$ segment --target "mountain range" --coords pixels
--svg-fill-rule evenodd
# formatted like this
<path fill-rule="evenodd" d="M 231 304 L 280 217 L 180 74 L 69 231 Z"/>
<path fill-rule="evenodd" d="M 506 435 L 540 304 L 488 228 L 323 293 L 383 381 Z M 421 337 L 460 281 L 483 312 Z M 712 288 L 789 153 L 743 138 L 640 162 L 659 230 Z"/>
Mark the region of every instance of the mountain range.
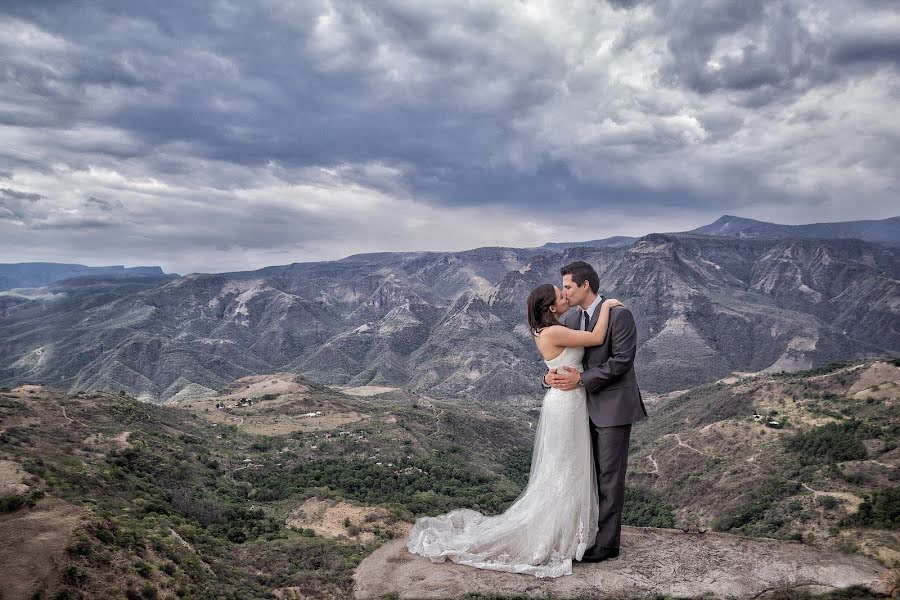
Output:
<path fill-rule="evenodd" d="M 75 277 L 96 275 L 117 276 L 149 275 L 156 276 L 165 275 L 160 267 L 154 266 L 125 267 L 121 265 L 111 266 L 92 267 L 78 264 L 69 264 L 38 262 L 24 263 L 0 264 L 0 291 L 18 288 L 27 288 L 43 286 L 58 281 Z"/>
<path fill-rule="evenodd" d="M 685 232 L 702 235 L 747 238 L 795 238 L 818 239 L 857 239 L 896 246 L 900 245 L 900 217 L 894 217 L 881 220 L 868 220 L 797 225 L 785 225 L 772 223 L 731 215 L 724 215 L 713 223 Z M 616 236 L 602 239 L 576 242 L 552 242 L 544 244 L 541 248 L 553 250 L 562 250 L 574 247 L 584 246 L 601 248 L 625 246 L 634 242 L 638 238 L 626 236 Z"/>
<path fill-rule="evenodd" d="M 895 244 L 836 238 L 758 237 L 752 233 L 738 237 L 698 233 L 650 234 L 623 245 L 553 248 L 483 248 L 468 251 L 360 254 L 336 261 L 283 265 L 245 272 L 167 276 L 160 271 L 112 277 L 100 274 L 67 279 L 36 288 L 0 292 L 0 386 L 36 381 L 70 390 L 114 389 L 159 403 L 195 389 L 217 390 L 238 377 L 283 371 L 297 373 L 326 384 L 395 386 L 440 398 L 473 398 L 481 401 L 523 404 L 539 402 L 542 365 L 525 324 L 524 303 L 530 289 L 543 282 L 559 282 L 559 266 L 582 259 L 598 268 L 602 294 L 625 301 L 636 317 L 639 341 L 637 371 L 643 390 L 664 393 L 708 383 L 736 371 L 791 371 L 860 356 L 896 355 L 900 349 L 900 262 Z"/>
<path fill-rule="evenodd" d="M 797 238 L 858 239 L 897 246 L 900 242 L 900 216 L 881 220 L 866 220 L 846 222 L 818 223 L 799 225 L 782 225 L 729 215 L 725 215 L 713 223 L 693 230 L 690 232 L 705 235 L 739 237 Z"/>

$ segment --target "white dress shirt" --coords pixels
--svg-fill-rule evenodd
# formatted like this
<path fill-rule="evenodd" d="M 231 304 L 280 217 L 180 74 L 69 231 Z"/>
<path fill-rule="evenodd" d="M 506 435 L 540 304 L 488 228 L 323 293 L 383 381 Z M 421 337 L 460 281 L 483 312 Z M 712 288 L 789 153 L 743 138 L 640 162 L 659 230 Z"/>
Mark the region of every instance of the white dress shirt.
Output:
<path fill-rule="evenodd" d="M 580 326 L 581 330 L 585 330 L 584 318 L 583 314 L 586 313 L 588 314 L 588 321 L 592 320 L 594 313 L 599 305 L 603 302 L 603 298 L 600 294 L 597 297 L 588 308 L 587 310 L 584 310 L 580 318 Z"/>

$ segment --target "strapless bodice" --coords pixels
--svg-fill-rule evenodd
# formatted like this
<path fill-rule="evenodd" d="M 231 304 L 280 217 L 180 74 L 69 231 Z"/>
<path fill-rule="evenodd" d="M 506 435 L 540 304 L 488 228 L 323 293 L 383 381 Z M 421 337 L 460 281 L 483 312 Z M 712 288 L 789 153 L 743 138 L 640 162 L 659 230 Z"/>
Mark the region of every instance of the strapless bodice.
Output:
<path fill-rule="evenodd" d="M 567 347 L 556 357 L 550 360 L 544 361 L 549 369 L 554 369 L 562 367 L 570 367 L 579 371 L 583 371 L 582 363 L 584 352 L 584 347 Z"/>

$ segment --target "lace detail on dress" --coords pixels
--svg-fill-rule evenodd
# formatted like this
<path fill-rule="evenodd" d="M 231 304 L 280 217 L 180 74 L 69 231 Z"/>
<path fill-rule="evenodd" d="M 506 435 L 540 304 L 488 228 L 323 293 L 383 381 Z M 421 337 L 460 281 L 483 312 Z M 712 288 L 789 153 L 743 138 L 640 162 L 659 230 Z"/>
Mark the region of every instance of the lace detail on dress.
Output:
<path fill-rule="evenodd" d="M 406 547 L 410 552 L 427 557 L 433 562 L 450 561 L 483 569 L 525 574 L 537 577 L 558 577 L 572 573 L 572 558 L 580 559 L 586 549 L 592 545 L 597 532 L 598 504 L 590 441 L 589 423 L 583 387 L 568 391 L 550 389 L 545 395 L 539 420 L 536 428 L 531 470 L 526 488 L 504 513 L 494 516 L 486 516 L 474 510 L 462 508 L 443 515 L 418 519 L 412 530 Z M 546 363 L 549 368 L 568 366 L 581 370 L 583 348 L 566 348 L 560 355 Z"/>

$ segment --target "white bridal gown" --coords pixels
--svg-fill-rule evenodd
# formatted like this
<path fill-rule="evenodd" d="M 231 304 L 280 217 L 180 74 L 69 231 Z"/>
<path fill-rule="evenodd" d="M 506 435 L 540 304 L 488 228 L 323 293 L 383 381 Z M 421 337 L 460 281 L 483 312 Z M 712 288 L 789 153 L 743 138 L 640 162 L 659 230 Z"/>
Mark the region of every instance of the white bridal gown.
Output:
<path fill-rule="evenodd" d="M 584 389 L 580 387 L 570 391 L 551 389 L 545 395 L 537 427 L 529 480 L 525 490 L 503 514 L 489 517 L 471 509 L 458 509 L 444 515 L 417 519 L 406 547 L 410 552 L 430 558 L 432 562 L 451 561 L 484 569 L 526 574 L 538 577 L 558 577 L 572 573 L 572 558 L 580 559 L 587 548 L 593 545 L 597 531 L 598 503 L 591 449 L 588 416 Z M 569 366 L 582 372 L 583 348 L 566 348 L 559 356 L 546 362 L 549 369 Z"/>

